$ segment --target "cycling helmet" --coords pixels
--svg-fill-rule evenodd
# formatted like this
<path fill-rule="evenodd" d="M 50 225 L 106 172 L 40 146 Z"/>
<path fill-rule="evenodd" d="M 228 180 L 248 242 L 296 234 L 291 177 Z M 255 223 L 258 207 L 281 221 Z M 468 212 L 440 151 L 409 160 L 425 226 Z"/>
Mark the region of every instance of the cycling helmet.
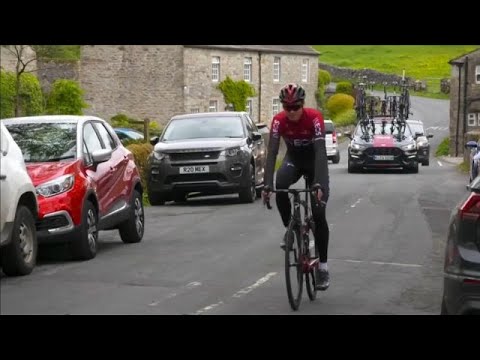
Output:
<path fill-rule="evenodd" d="M 291 104 L 301 101 L 304 101 L 306 94 L 304 88 L 299 85 L 291 83 L 286 85 L 281 89 L 279 97 L 282 103 Z"/>

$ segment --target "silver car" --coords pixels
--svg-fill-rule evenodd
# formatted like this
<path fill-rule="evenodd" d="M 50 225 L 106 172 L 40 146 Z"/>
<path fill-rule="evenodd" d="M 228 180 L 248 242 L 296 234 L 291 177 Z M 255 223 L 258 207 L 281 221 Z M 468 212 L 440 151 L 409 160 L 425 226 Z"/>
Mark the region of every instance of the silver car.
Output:
<path fill-rule="evenodd" d="M 433 137 L 433 134 L 426 134 L 424 127 L 423 122 L 419 120 L 407 120 L 407 123 L 410 127 L 415 139 L 417 146 L 417 157 L 419 162 L 424 166 L 429 166 L 430 146 L 429 139 Z"/>
<path fill-rule="evenodd" d="M 155 149 L 149 157 L 147 167 L 147 182 L 149 202 L 153 205 L 161 205 L 170 200 L 180 202 L 185 201 L 189 193 L 198 193 L 204 195 L 212 195 L 238 193 L 241 201 L 251 203 L 260 195 L 264 179 L 264 170 L 266 158 L 266 149 L 265 142 L 257 127 L 246 112 L 210 112 L 174 116 L 168 123 L 160 138 L 153 138 L 151 142 Z"/>

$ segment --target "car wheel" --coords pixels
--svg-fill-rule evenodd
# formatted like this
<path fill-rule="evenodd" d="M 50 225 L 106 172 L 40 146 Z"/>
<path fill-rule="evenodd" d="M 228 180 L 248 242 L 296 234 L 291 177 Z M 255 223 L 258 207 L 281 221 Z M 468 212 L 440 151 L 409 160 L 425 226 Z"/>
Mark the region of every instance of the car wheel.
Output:
<path fill-rule="evenodd" d="M 348 161 L 348 165 L 347 169 L 348 173 L 354 173 L 358 172 L 358 168 L 354 166 L 352 161 L 351 160 L 349 156 Z"/>
<path fill-rule="evenodd" d="M 239 193 L 239 197 L 241 202 L 248 203 L 253 203 L 256 199 L 257 195 L 256 192 L 256 188 L 255 173 L 254 168 L 252 164 L 250 164 L 249 167 L 249 171 L 247 174 L 248 178 L 250 179 L 250 183 L 248 187 L 242 189 Z"/>
<path fill-rule="evenodd" d="M 144 213 L 144 209 L 142 201 L 142 197 L 140 193 L 136 190 L 134 190 L 133 193 L 132 203 L 130 207 L 129 216 L 128 220 L 124 221 L 119 227 L 119 233 L 121 238 L 124 243 L 137 243 L 141 241 L 143 237 L 144 233 L 145 224 Z"/>
<path fill-rule="evenodd" d="M 333 158 L 332 160 L 334 164 L 338 164 L 340 161 L 340 154 L 338 151 L 337 153 Z"/>
<path fill-rule="evenodd" d="M 429 160 L 429 159 L 422 162 L 422 166 L 429 166 Z"/>
<path fill-rule="evenodd" d="M 90 201 L 86 201 L 82 214 L 82 221 L 79 235 L 74 239 L 70 245 L 73 258 L 79 260 L 89 260 L 95 257 L 97 252 L 98 238 L 98 218 L 96 208 Z"/>
<path fill-rule="evenodd" d="M 18 207 L 15 217 L 11 241 L 1 252 L 1 257 L 3 272 L 8 276 L 18 276 L 31 274 L 36 264 L 38 246 L 36 232 L 35 220 L 33 215 L 29 209 L 25 206 L 22 205 Z"/>
<path fill-rule="evenodd" d="M 186 201 L 187 197 L 187 194 L 185 193 L 173 193 L 172 197 L 173 197 L 174 202 L 178 203 L 182 203 Z"/>
<path fill-rule="evenodd" d="M 164 205 L 166 200 L 164 195 L 163 194 L 158 192 L 148 191 L 148 195 L 149 203 L 152 205 Z"/>
<path fill-rule="evenodd" d="M 449 315 L 446 305 L 445 301 L 446 300 L 442 299 L 441 308 L 440 315 Z"/>

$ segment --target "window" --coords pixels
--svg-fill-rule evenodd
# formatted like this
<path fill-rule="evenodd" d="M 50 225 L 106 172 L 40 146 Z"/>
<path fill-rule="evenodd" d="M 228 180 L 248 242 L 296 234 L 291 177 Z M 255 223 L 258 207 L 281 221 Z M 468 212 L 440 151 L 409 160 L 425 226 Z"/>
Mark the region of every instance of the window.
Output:
<path fill-rule="evenodd" d="M 212 57 L 212 73 L 211 77 L 213 82 L 218 82 L 220 78 L 220 57 Z"/>
<path fill-rule="evenodd" d="M 281 66 L 280 61 L 280 57 L 276 57 L 274 58 L 273 69 L 273 81 L 275 82 L 279 82 L 280 80 Z"/>
<path fill-rule="evenodd" d="M 191 108 L 191 111 L 189 112 L 194 113 L 199 113 L 200 111 L 201 110 L 197 107 L 195 108 Z"/>
<path fill-rule="evenodd" d="M 468 126 L 476 126 L 477 123 L 476 118 L 476 113 L 469 113 L 468 116 Z"/>
<path fill-rule="evenodd" d="M 244 81 L 249 82 L 253 81 L 252 80 L 252 58 L 250 57 L 246 57 L 244 60 Z"/>
<path fill-rule="evenodd" d="M 309 59 L 303 59 L 302 64 L 302 82 L 308 82 L 309 72 Z"/>
<path fill-rule="evenodd" d="M 246 112 L 248 113 L 251 118 L 253 114 L 253 100 L 249 99 L 251 100 L 247 100 L 246 108 Z"/>
<path fill-rule="evenodd" d="M 95 126 L 98 131 L 106 149 L 111 150 L 115 149 L 116 147 L 115 143 L 111 136 L 105 128 L 103 124 L 99 123 L 95 123 Z"/>
<path fill-rule="evenodd" d="M 87 153 L 83 154 L 87 160 L 93 152 L 98 150 L 102 150 L 102 146 L 100 141 L 91 123 L 87 123 L 84 127 L 83 136 L 84 142 L 86 147 Z"/>
<path fill-rule="evenodd" d="M 476 84 L 480 84 L 480 65 L 477 65 L 476 67 L 475 74 Z"/>
<path fill-rule="evenodd" d="M 209 102 L 209 112 L 217 112 L 218 106 L 218 102 L 217 100 L 213 100 Z"/>
<path fill-rule="evenodd" d="M 280 99 L 276 98 L 274 98 L 272 104 L 272 115 L 279 113 L 280 105 Z"/>

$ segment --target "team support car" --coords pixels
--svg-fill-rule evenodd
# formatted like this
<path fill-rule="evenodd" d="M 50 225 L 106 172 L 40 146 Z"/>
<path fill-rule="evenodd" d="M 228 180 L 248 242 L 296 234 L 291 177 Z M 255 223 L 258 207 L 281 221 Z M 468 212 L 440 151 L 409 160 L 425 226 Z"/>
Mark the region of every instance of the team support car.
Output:
<path fill-rule="evenodd" d="M 151 204 L 160 205 L 169 200 L 183 202 L 190 193 L 198 193 L 204 195 L 212 195 L 238 193 L 242 202 L 254 202 L 260 195 L 263 186 L 266 155 L 265 142 L 255 123 L 251 119 L 247 113 L 230 111 L 187 114 L 175 116 L 168 122 L 160 138 L 153 139 L 154 150 L 148 160 L 148 196 Z"/>
<path fill-rule="evenodd" d="M 413 135 L 408 125 L 403 122 L 398 122 L 387 117 L 378 117 L 372 119 L 366 123 L 359 122 L 356 127 L 353 135 L 349 132 L 343 134 L 352 140 L 348 146 L 348 172 L 352 173 L 366 169 L 402 168 L 408 172 L 418 173 L 417 146 Z"/>
<path fill-rule="evenodd" d="M 419 120 L 406 120 L 407 124 L 409 125 L 417 144 L 417 157 L 419 162 L 424 166 L 429 166 L 430 150 L 430 146 L 429 139 L 433 138 L 433 134 L 426 134 L 424 127 L 423 122 Z"/>
<path fill-rule="evenodd" d="M 135 243 L 141 241 L 144 233 L 144 215 L 142 199 L 143 190 L 139 173 L 134 161 L 133 154 L 123 146 L 110 125 L 100 118 L 91 116 L 71 116 L 55 115 L 5 119 L 4 123 L 21 149 L 26 163 L 27 169 L 35 187 L 39 205 L 39 218 L 37 224 L 37 233 L 39 242 L 68 242 L 74 258 L 84 260 L 94 258 L 97 252 L 98 232 L 102 230 L 118 229 L 123 243 Z"/>
<path fill-rule="evenodd" d="M 468 188 L 468 192 L 463 197 L 454 210 L 451 215 L 445 251 L 444 264 L 444 275 L 441 314 L 445 315 L 452 314 L 473 314 L 480 315 L 480 177 L 476 177 Z"/>
<path fill-rule="evenodd" d="M 471 182 L 479 175 L 480 165 L 480 139 L 478 142 L 474 141 L 470 141 L 465 145 L 466 151 L 470 151 L 469 162 L 469 178 L 470 176 L 469 182 Z"/>
<path fill-rule="evenodd" d="M 27 172 L 22 152 L 2 122 L 0 122 L 0 221 L 0 252 L 1 266 L 5 275 L 12 276 L 27 275 L 32 272 L 36 264 L 38 246 L 35 223 L 38 213 L 38 204 L 33 183 Z"/>

